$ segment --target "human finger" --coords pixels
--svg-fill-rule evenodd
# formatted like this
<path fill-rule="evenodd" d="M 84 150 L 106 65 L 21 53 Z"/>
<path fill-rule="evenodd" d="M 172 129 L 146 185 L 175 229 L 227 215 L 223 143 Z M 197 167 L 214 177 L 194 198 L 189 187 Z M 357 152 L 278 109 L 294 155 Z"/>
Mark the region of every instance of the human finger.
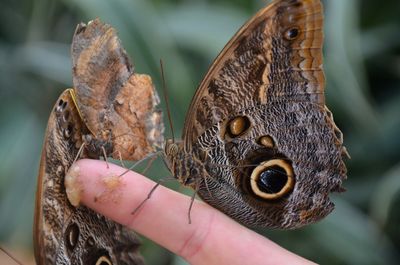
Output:
<path fill-rule="evenodd" d="M 244 227 L 205 203 L 195 200 L 191 213 L 192 223 L 188 223 L 188 210 L 190 202 L 190 198 L 162 186 L 158 187 L 149 200 L 134 214 L 132 212 L 147 196 L 156 183 L 141 175 L 112 164 L 108 168 L 106 162 L 95 160 L 84 159 L 76 162 L 71 168 L 66 177 L 66 184 L 69 197 L 122 224 L 149 238 L 173 252 L 181 256 L 191 264 L 306 264 L 310 264 L 310 262 L 282 248 L 273 242 Z"/>

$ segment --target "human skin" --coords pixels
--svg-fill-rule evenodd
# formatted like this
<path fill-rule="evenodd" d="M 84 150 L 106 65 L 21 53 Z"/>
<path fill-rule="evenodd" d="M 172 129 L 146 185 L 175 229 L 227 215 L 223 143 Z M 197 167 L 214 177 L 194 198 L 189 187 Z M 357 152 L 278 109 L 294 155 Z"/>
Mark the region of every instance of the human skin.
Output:
<path fill-rule="evenodd" d="M 191 213 L 191 225 L 188 221 L 188 209 L 190 202 L 190 197 L 178 193 L 160 185 L 148 200 L 133 215 L 132 212 L 147 196 L 156 183 L 149 179 L 139 174 L 113 164 L 107 164 L 103 161 L 84 159 L 76 162 L 71 168 L 66 177 L 70 183 L 67 187 L 67 192 L 78 198 L 79 202 L 108 217 L 134 230 L 180 256 L 188 262 L 195 265 L 210 264 L 225 264 L 234 265 L 253 264 L 273 265 L 284 264 L 314 264 L 314 263 L 286 250 L 270 240 L 241 225 L 205 203 L 195 200 Z"/>

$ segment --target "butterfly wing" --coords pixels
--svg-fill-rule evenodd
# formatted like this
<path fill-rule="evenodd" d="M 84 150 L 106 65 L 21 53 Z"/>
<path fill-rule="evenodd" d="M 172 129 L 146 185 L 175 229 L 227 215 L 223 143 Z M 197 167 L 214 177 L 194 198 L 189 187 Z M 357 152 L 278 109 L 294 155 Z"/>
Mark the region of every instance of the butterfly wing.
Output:
<path fill-rule="evenodd" d="M 127 160 L 138 160 L 152 152 L 163 143 L 163 126 L 161 114 L 156 108 L 159 100 L 151 80 L 150 76 L 134 73 L 133 67 L 113 28 L 97 19 L 86 24 L 78 25 L 73 38 L 72 45 L 73 79 L 76 102 L 83 120 L 96 139 L 103 143 L 111 142 L 112 146 L 111 155 L 117 159 L 120 155 Z"/>
<path fill-rule="evenodd" d="M 238 31 L 215 60 L 198 89 L 191 103 L 184 127 L 184 139 L 189 145 L 197 140 L 198 136 L 213 125 L 230 116 L 229 114 L 239 109 L 244 109 L 282 99 L 305 100 L 324 106 L 324 92 L 325 80 L 322 65 L 323 19 L 322 7 L 319 1 L 312 0 L 304 1 L 288 1 L 276 1 L 259 12 Z M 292 40 L 290 34 L 295 35 L 297 30 L 297 35 Z"/>
<path fill-rule="evenodd" d="M 196 189 L 202 199 L 237 220 L 247 225 L 286 228 L 294 228 L 319 220 L 333 210 L 333 205 L 328 196 L 333 191 L 342 191 L 341 184 L 346 175 L 346 168 L 341 156 L 346 153 L 342 143 L 342 134 L 333 122 L 332 116 L 325 106 L 324 97 L 325 80 L 322 65 L 323 19 L 322 5 L 319 0 L 282 0 L 273 2 L 242 27 L 219 55 L 194 96 L 185 124 L 184 133 L 184 152 L 189 154 L 186 164 L 195 163 L 200 170 L 198 176 L 190 176 L 197 180 Z"/>
<path fill-rule="evenodd" d="M 37 264 L 143 264 L 142 258 L 137 252 L 139 244 L 137 236 L 131 231 L 83 206 L 75 207 L 70 204 L 65 193 L 64 181 L 65 175 L 75 159 L 82 144 L 82 135 L 89 132 L 81 119 L 72 97 L 71 90 L 66 90 L 59 98 L 49 118 L 42 154 L 39 172 L 35 209 L 34 230 L 34 244 L 35 256 Z M 102 261 L 105 263 L 95 263 Z"/>

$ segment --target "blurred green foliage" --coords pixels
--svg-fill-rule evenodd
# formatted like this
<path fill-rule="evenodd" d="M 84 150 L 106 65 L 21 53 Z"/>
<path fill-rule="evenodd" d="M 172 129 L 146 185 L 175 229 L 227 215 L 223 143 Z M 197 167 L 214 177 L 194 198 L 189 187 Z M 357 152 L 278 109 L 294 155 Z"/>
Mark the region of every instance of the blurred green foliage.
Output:
<path fill-rule="evenodd" d="M 266 4 L 263 0 L 113 0 L 1 0 L 0 5 L 0 243 L 12 248 L 31 249 L 33 206 L 40 152 L 48 115 L 57 97 L 64 88 L 71 86 L 70 42 L 77 23 L 98 17 L 117 28 L 124 46 L 132 58 L 138 72 L 150 74 L 160 89 L 159 58 L 164 60 L 175 130 L 180 131 L 191 97 L 212 61 L 237 29 L 260 8 Z M 349 191 L 334 197 L 337 209 L 321 223 L 295 231 L 259 231 L 291 251 L 322 264 L 398 264 L 400 245 L 400 210 L 395 205 L 400 202 L 400 58 L 400 2 L 396 0 L 379 1 L 369 0 L 325 0 L 326 23 L 325 64 L 327 79 L 327 100 L 337 123 L 344 133 L 346 146 L 353 158 L 348 162 L 349 178 L 345 185 Z M 149 264 L 186 264 L 181 260 L 145 239 L 142 251 Z M 157 178 L 168 175 L 166 171 L 157 170 L 150 173 Z"/>

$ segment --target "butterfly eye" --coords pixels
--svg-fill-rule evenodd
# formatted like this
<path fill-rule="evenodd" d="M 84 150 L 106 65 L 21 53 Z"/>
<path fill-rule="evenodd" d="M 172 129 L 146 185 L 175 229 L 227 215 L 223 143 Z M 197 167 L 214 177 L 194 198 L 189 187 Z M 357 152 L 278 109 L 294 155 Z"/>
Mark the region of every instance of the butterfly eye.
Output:
<path fill-rule="evenodd" d="M 168 156 L 175 156 L 177 155 L 179 151 L 179 147 L 175 143 L 171 143 L 167 142 L 166 146 L 165 151 Z"/>
<path fill-rule="evenodd" d="M 284 37 L 288 40 L 290 41 L 295 39 L 299 36 L 300 30 L 298 28 L 294 27 L 293 28 L 289 28 L 284 34 Z"/>
<path fill-rule="evenodd" d="M 251 189 L 255 194 L 263 199 L 271 200 L 278 199 L 287 194 L 293 189 L 294 185 L 294 178 L 293 169 L 291 165 L 284 160 L 278 159 L 274 159 L 262 163 L 253 170 L 250 179 L 251 183 L 250 184 Z"/>
<path fill-rule="evenodd" d="M 79 237 L 79 228 L 77 224 L 73 223 L 67 228 L 65 236 L 66 236 L 65 240 L 67 249 L 70 251 L 72 251 L 75 247 L 77 244 Z"/>
<path fill-rule="evenodd" d="M 106 256 L 102 256 L 96 261 L 95 265 L 112 265 L 112 263 L 110 259 Z"/>
<path fill-rule="evenodd" d="M 244 116 L 240 116 L 231 120 L 228 124 L 228 131 L 231 137 L 236 137 L 242 134 L 247 130 L 249 129 L 251 124 L 249 118 L 248 118 Z"/>
<path fill-rule="evenodd" d="M 259 138 L 258 138 L 257 142 L 258 144 L 263 146 L 267 148 L 274 148 L 275 146 L 274 140 L 270 136 L 266 135 L 267 136 L 263 136 Z"/>

